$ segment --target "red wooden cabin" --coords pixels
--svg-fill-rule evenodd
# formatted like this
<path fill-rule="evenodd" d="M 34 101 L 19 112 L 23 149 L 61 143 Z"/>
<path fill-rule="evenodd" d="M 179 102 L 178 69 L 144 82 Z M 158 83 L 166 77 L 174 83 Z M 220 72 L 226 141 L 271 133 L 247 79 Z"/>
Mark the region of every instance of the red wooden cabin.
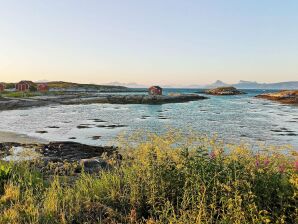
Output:
<path fill-rule="evenodd" d="M 3 92 L 5 88 L 5 84 L 4 83 L 0 83 L 0 92 Z"/>
<path fill-rule="evenodd" d="M 20 81 L 20 82 L 16 84 L 16 90 L 19 91 L 29 91 L 31 86 L 32 86 L 35 84 L 31 81 Z"/>
<path fill-rule="evenodd" d="M 47 92 L 49 89 L 48 85 L 45 83 L 40 83 L 39 85 L 38 83 L 37 90 L 40 92 Z"/>
<path fill-rule="evenodd" d="M 162 88 L 158 86 L 153 86 L 149 88 L 149 95 L 162 95 Z"/>

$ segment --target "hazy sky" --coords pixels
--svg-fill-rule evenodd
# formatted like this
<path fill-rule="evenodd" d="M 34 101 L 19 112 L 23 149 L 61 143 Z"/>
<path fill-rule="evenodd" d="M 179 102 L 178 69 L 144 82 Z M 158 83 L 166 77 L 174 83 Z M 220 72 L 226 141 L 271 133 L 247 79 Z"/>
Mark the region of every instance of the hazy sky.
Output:
<path fill-rule="evenodd" d="M 134 82 L 146 84 L 203 84 L 212 82 L 218 79 L 231 83 L 241 80 L 255 80 L 261 82 L 291 81 L 298 80 L 298 0 L 291 0 L 145 0 L 11 0 L 0 0 L 0 81 L 16 81 L 21 79 L 42 80 L 60 80 L 89 83 L 126 82 Z"/>

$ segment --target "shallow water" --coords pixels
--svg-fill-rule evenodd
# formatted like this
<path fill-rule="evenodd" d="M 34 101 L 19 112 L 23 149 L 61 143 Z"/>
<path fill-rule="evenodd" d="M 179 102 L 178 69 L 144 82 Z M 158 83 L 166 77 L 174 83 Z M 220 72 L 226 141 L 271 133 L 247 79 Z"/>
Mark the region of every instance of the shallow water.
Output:
<path fill-rule="evenodd" d="M 177 128 L 181 131 L 191 129 L 211 135 L 218 134 L 219 137 L 230 143 L 242 141 L 254 144 L 263 143 L 270 145 L 282 145 L 289 144 L 298 150 L 298 106 L 285 105 L 253 97 L 262 92 L 264 92 L 259 90 L 245 90 L 249 94 L 236 96 L 209 96 L 210 99 L 186 103 L 182 103 L 158 105 L 118 105 L 112 104 L 70 105 L 33 108 L 24 110 L 4 111 L 0 113 L 0 130 L 5 131 L 11 131 L 35 137 L 39 137 L 48 140 L 70 140 L 93 145 L 109 144 L 120 132 L 124 131 L 129 133 L 140 129 L 158 133 L 165 131 L 168 127 Z M 189 93 L 194 92 L 197 90 L 167 89 L 164 93 L 173 92 L 178 92 Z M 111 127 L 108 125 L 116 125 L 116 127 Z"/>

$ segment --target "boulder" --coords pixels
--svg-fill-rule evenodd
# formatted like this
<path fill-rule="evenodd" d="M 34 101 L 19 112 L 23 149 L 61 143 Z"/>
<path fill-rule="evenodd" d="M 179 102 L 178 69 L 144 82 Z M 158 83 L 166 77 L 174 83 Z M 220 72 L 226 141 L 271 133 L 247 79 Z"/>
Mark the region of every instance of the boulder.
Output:
<path fill-rule="evenodd" d="M 107 162 L 101 159 L 97 158 L 91 158 L 89 159 L 84 159 L 80 160 L 80 165 L 84 170 L 85 172 L 90 173 L 96 173 L 100 171 L 101 170 L 109 170 L 111 167 Z"/>

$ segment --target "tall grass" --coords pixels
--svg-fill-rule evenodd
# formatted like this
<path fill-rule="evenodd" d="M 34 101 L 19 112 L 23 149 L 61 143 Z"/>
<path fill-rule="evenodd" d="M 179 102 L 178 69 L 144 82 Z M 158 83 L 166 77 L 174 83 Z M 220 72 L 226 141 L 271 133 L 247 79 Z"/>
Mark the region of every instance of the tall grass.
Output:
<path fill-rule="evenodd" d="M 34 166 L 24 163 L 14 164 L 10 171 L 9 178 L 6 178 L 0 201 L 0 223 L 172 223 L 298 223 L 297 199 L 298 195 L 298 173 L 297 154 L 286 153 L 276 149 L 268 148 L 255 152 L 245 145 L 224 145 L 210 138 L 189 136 L 185 139 L 171 132 L 164 136 L 149 135 L 137 144 L 133 141 L 126 139 L 122 145 L 123 157 L 121 161 L 112 157 L 107 160 L 114 168 L 110 170 L 104 170 L 95 175 L 83 173 L 77 177 L 69 176 L 43 176 Z"/>

